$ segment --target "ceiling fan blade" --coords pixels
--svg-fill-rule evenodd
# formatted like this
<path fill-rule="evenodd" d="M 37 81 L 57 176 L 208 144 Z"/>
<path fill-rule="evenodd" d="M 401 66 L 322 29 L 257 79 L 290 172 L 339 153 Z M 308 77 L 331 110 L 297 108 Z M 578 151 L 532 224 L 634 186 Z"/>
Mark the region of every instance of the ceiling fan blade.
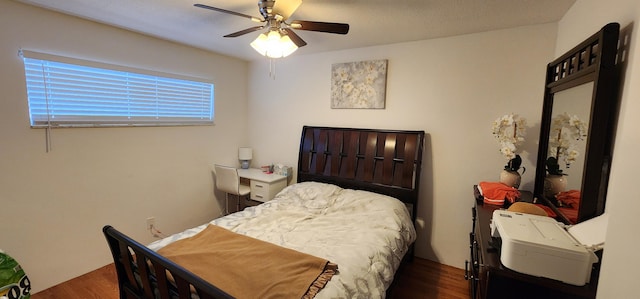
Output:
<path fill-rule="evenodd" d="M 300 48 L 308 44 L 301 38 L 295 32 L 289 28 L 284 28 L 284 29 L 289 37 L 296 46 Z"/>
<path fill-rule="evenodd" d="M 315 31 L 322 32 L 340 34 L 347 34 L 349 30 L 349 24 L 341 23 L 316 22 L 312 21 L 305 21 L 295 20 L 290 23 L 291 28 L 301 30 Z"/>
<path fill-rule="evenodd" d="M 274 4 L 272 9 L 274 14 L 278 14 L 283 17 L 283 20 L 287 20 L 297 9 L 302 3 L 302 0 L 276 0 Z"/>
<path fill-rule="evenodd" d="M 240 31 L 225 35 L 224 37 L 236 37 L 249 33 L 259 30 L 264 28 L 266 26 L 257 26 L 249 28 Z"/>
<path fill-rule="evenodd" d="M 202 4 L 194 4 L 195 7 L 197 7 L 211 10 L 215 11 L 229 14 L 246 18 L 250 19 L 255 22 L 264 22 L 265 20 L 259 18 L 244 14 L 219 8 L 206 5 Z"/>

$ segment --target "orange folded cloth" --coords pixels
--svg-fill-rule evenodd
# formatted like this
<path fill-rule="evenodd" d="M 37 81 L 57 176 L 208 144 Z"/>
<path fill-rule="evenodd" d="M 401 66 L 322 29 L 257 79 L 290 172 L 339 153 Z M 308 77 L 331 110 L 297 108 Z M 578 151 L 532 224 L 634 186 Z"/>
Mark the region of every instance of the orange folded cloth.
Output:
<path fill-rule="evenodd" d="M 502 183 L 498 182 L 481 182 L 478 184 L 478 188 L 483 198 L 484 203 L 496 205 L 504 206 L 505 200 L 513 204 L 520 196 L 520 192 L 516 188 L 508 186 Z"/>
<path fill-rule="evenodd" d="M 534 204 L 537 206 L 541 208 L 546 212 L 548 217 L 552 217 L 553 218 L 557 217 L 557 214 L 549 207 L 545 205 L 541 204 Z"/>
<path fill-rule="evenodd" d="M 578 218 L 578 209 L 576 208 L 559 207 L 558 210 L 572 223 L 576 223 Z"/>
<path fill-rule="evenodd" d="M 565 191 L 561 192 L 556 195 L 556 199 L 561 202 L 564 206 L 577 209 L 579 207 L 580 203 L 580 199 L 581 195 L 580 190 L 568 190 L 570 191 Z"/>

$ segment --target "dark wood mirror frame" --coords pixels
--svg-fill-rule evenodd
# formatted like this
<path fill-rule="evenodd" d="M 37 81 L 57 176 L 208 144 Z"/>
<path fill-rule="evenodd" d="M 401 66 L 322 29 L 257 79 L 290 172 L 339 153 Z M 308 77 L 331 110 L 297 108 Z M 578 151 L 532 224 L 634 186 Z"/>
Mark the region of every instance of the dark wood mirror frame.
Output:
<path fill-rule="evenodd" d="M 586 149 L 584 155 L 584 167 L 582 172 L 580 202 L 576 223 L 596 217 L 604 212 L 605 203 L 617 111 L 619 80 L 619 73 L 616 64 L 616 57 L 620 27 L 618 23 L 611 23 L 606 25 L 599 31 L 560 57 L 548 64 L 547 69 L 539 145 L 536 170 L 534 195 L 551 207 L 558 216 L 559 220 L 569 224 L 574 223 L 554 205 L 555 200 L 544 196 L 544 184 L 546 173 L 545 163 L 547 159 L 554 101 L 554 94 L 583 84 L 593 82 L 593 88 L 588 126 L 588 134 L 586 138 Z"/>

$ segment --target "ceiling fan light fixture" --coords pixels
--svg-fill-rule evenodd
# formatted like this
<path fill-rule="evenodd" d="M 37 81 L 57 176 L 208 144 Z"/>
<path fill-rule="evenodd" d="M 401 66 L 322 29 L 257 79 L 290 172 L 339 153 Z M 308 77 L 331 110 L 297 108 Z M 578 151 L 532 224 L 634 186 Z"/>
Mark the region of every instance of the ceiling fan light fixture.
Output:
<path fill-rule="evenodd" d="M 298 49 L 298 46 L 292 41 L 288 35 L 283 35 L 280 40 L 280 44 L 282 48 L 282 57 L 286 57 L 294 52 Z"/>
<path fill-rule="evenodd" d="M 266 49 L 267 39 L 267 35 L 263 33 L 261 33 L 254 41 L 249 44 L 259 53 L 264 56 L 266 55 L 267 47 Z"/>
<path fill-rule="evenodd" d="M 285 57 L 291 54 L 296 51 L 298 47 L 295 45 L 288 35 L 283 35 L 277 30 L 271 30 L 267 34 L 263 33 L 258 36 L 250 45 L 259 53 L 264 56 L 267 56 L 271 58 L 278 58 Z"/>

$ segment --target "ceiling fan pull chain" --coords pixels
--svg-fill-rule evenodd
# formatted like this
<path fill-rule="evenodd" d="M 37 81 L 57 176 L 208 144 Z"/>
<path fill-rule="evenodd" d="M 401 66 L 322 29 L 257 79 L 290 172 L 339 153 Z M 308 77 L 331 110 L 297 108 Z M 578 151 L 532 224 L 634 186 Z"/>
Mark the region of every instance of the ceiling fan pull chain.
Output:
<path fill-rule="evenodd" d="M 272 58 L 269 57 L 269 77 L 273 80 L 275 80 L 276 76 L 276 61 Z"/>

